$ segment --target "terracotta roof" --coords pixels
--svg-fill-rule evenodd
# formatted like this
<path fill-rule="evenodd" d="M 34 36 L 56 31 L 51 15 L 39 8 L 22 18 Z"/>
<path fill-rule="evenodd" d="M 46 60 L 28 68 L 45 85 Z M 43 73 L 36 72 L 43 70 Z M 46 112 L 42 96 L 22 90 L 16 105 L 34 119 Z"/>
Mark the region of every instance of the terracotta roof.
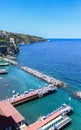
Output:
<path fill-rule="evenodd" d="M 38 121 L 33 124 L 29 126 L 28 126 L 26 130 L 37 130 L 49 122 L 57 117 L 62 113 L 60 111 L 52 115 L 46 119 L 42 120 L 43 121 Z"/>
<path fill-rule="evenodd" d="M 0 115 L 4 116 L 9 117 L 11 116 L 17 124 L 19 122 L 25 119 L 24 118 L 13 106 L 14 105 L 12 105 L 7 101 L 4 101 L 0 102 Z"/>
<path fill-rule="evenodd" d="M 0 130 L 3 130 L 8 127 L 18 123 L 24 120 L 23 116 L 7 101 L 1 101 L 0 104 Z"/>

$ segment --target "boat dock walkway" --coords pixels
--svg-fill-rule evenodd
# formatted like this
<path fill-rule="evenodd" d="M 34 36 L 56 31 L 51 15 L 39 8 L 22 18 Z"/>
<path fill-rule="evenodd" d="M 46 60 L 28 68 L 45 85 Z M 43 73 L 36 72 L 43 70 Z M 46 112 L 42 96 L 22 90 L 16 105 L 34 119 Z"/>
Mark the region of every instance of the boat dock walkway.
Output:
<path fill-rule="evenodd" d="M 66 104 L 63 104 L 61 107 L 49 114 L 43 117 L 41 117 L 41 119 L 32 124 L 28 126 L 26 130 L 60 130 L 61 129 L 66 125 L 71 122 L 71 118 L 66 115 L 74 109 L 70 106 Z"/>
<path fill-rule="evenodd" d="M 36 90 L 26 91 L 24 93 L 16 96 L 16 95 L 13 95 L 13 97 L 6 99 L 8 101 L 13 105 L 15 106 L 15 105 L 18 105 L 22 103 L 23 103 L 28 101 L 33 100 L 37 98 L 39 98 L 47 94 L 54 92 L 54 91 L 56 91 L 57 87 L 54 86 L 55 86 L 50 84 L 49 85 Z M 15 96 L 15 97 L 14 97 Z"/>
<path fill-rule="evenodd" d="M 63 82 L 52 77 L 42 73 L 42 72 L 37 71 L 39 70 L 35 70 L 31 68 L 24 66 L 25 67 L 20 67 L 21 69 L 34 76 L 36 76 L 36 77 L 41 79 L 48 83 L 53 84 L 57 87 L 60 87 L 65 85 Z"/>

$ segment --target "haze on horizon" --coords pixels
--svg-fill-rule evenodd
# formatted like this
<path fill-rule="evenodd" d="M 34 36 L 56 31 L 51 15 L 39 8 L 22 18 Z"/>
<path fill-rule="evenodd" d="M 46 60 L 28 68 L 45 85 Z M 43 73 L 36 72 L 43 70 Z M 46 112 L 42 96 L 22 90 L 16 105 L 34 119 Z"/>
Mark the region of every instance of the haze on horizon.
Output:
<path fill-rule="evenodd" d="M 0 0 L 0 30 L 4 30 L 12 32 L 29 34 L 33 35 L 40 36 L 48 38 L 81 38 L 81 0 Z"/>

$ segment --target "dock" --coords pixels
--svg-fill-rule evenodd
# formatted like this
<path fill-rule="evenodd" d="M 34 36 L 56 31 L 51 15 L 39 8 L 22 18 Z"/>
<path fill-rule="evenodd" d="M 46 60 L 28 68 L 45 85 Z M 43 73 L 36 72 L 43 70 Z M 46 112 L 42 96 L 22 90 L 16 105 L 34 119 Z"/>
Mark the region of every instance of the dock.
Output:
<path fill-rule="evenodd" d="M 45 116 L 41 117 L 41 119 L 32 124 L 28 126 L 26 130 L 60 130 L 61 129 L 69 123 L 71 123 L 71 118 L 68 116 L 66 116 L 70 113 L 69 112 L 73 111 L 73 108 L 70 106 L 66 104 L 63 104 L 61 107 L 49 114 Z"/>
<path fill-rule="evenodd" d="M 9 101 L 12 105 L 14 105 L 15 106 L 20 104 L 26 102 L 33 100 L 37 98 L 43 97 L 44 95 L 49 94 L 57 90 L 57 88 L 53 85 L 49 84 L 51 85 L 46 86 L 36 90 L 26 91 L 24 93 L 17 96 L 15 94 L 15 98 L 14 96 L 5 100 Z"/>
<path fill-rule="evenodd" d="M 62 106 L 57 109 L 49 114 L 45 116 L 40 117 L 37 121 L 32 124 L 28 125 L 25 120 L 24 118 L 16 109 L 10 102 L 6 101 L 0 101 L 0 111 L 1 109 L 0 114 L 1 116 L 0 121 L 0 130 L 4 129 L 9 128 L 9 127 L 13 129 L 13 128 L 19 130 L 58 130 L 62 129 L 67 125 L 71 123 L 71 118 L 67 115 L 74 110 L 73 109 L 71 106 L 70 106 L 66 104 L 62 104 Z M 6 106 L 8 107 L 5 107 Z"/>
<path fill-rule="evenodd" d="M 53 84 L 57 87 L 60 87 L 66 85 L 61 81 L 56 79 L 50 76 L 38 71 L 39 70 L 35 70 L 26 66 L 22 67 L 20 67 L 21 69 L 30 74 L 34 76 L 43 80 L 48 83 Z"/>

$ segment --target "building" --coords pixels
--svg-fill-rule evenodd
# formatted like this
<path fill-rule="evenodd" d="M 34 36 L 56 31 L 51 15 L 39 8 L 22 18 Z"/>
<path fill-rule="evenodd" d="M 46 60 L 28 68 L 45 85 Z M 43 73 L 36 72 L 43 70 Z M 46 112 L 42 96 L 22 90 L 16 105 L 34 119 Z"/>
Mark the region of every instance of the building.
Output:
<path fill-rule="evenodd" d="M 24 125 L 26 127 L 25 121 L 23 116 L 12 106 L 14 105 L 12 105 L 7 101 L 1 101 L 0 104 L 0 130 L 23 130 L 21 128 L 23 127 L 20 127 Z"/>
<path fill-rule="evenodd" d="M 11 37 L 10 40 L 10 42 L 14 44 L 15 43 L 14 38 Z"/>

